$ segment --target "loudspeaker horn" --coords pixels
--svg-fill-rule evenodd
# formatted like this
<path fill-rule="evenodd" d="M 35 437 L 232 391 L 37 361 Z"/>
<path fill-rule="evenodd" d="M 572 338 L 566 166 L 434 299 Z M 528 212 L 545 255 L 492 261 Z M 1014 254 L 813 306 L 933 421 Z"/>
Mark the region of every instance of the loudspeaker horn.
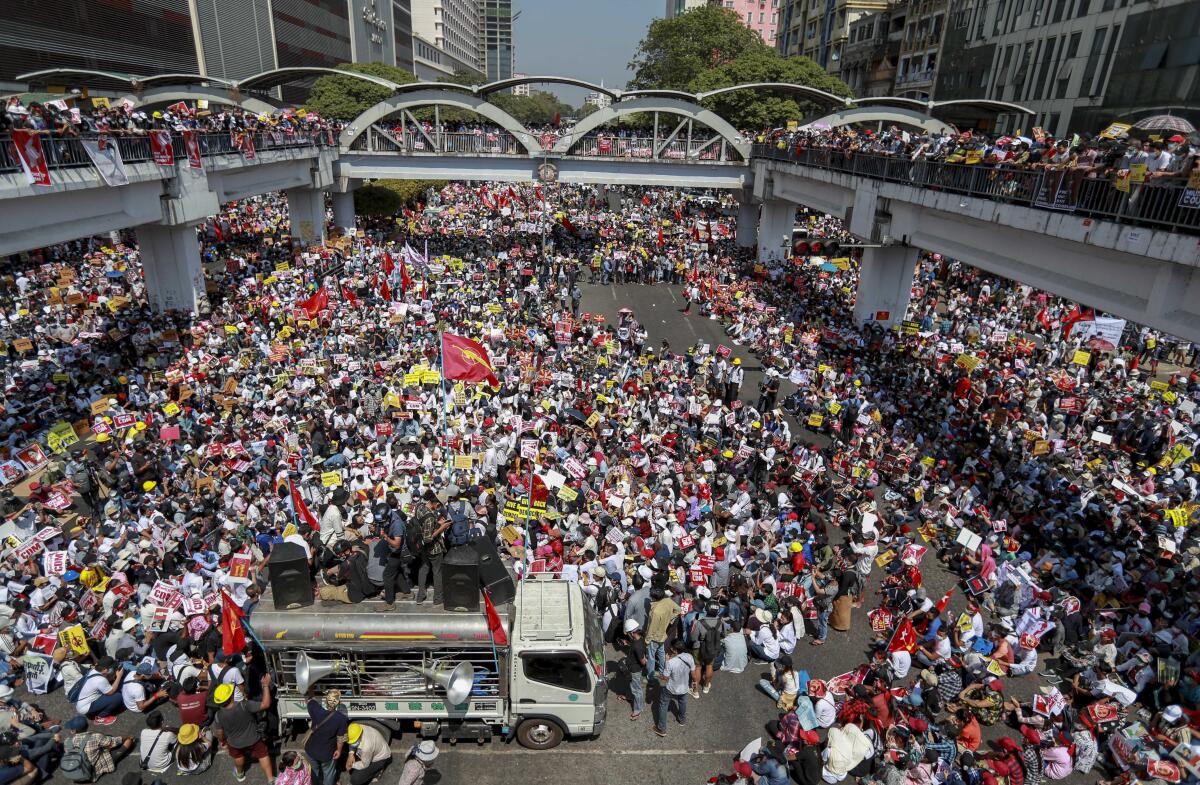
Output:
<path fill-rule="evenodd" d="M 311 686 L 326 676 L 340 671 L 342 664 L 340 660 L 331 662 L 310 659 L 306 653 L 302 652 L 297 656 L 295 668 L 296 683 L 298 692 L 302 695 L 307 694 Z"/>
<path fill-rule="evenodd" d="M 474 680 L 474 667 L 468 662 L 460 662 L 452 668 L 447 664 L 433 668 L 419 667 L 412 669 L 419 673 L 432 683 L 442 687 L 446 690 L 448 704 L 457 705 L 465 701 L 472 689 Z"/>

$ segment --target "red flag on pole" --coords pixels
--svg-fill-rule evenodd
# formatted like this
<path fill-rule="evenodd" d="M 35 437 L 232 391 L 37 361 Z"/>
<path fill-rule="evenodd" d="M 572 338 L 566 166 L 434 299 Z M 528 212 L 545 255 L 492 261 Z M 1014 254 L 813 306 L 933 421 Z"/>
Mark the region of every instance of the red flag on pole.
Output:
<path fill-rule="evenodd" d="M 900 624 L 897 627 L 888 645 L 888 651 L 892 652 L 904 650 L 910 653 L 916 649 L 917 645 L 916 633 L 911 621 L 908 617 L 904 617 Z"/>
<path fill-rule="evenodd" d="M 576 229 L 572 222 L 570 221 L 569 217 L 564 214 L 560 220 L 561 225 L 568 231 L 573 235 L 576 234 Z"/>
<path fill-rule="evenodd" d="M 386 278 L 381 281 L 379 289 L 380 296 L 386 301 L 391 301 L 391 291 Z"/>
<path fill-rule="evenodd" d="M 153 160 L 156 165 L 163 165 L 170 166 L 174 164 L 174 157 L 171 140 L 171 135 L 170 130 L 158 129 L 151 131 L 149 136 Z"/>
<path fill-rule="evenodd" d="M 39 136 L 31 130 L 13 130 L 11 133 L 14 146 L 28 182 L 31 185 L 48 186 L 52 185 L 47 162 L 43 152 Z"/>
<path fill-rule="evenodd" d="M 400 270 L 401 288 L 402 296 L 406 294 L 411 284 L 412 280 L 407 270 L 406 264 L 402 259 L 400 266 Z"/>
<path fill-rule="evenodd" d="M 221 596 L 222 610 L 220 628 L 223 653 L 227 656 L 242 653 L 246 647 L 246 637 L 241 621 L 245 614 L 232 599 L 225 590 L 221 590 Z"/>
<path fill-rule="evenodd" d="M 499 615 L 491 599 L 489 591 L 485 588 L 483 591 L 483 596 L 489 631 L 493 645 L 502 646 L 508 645 L 508 640 L 501 617 Z"/>
<path fill-rule="evenodd" d="M 353 307 L 357 307 L 359 303 L 358 299 L 350 288 L 345 285 L 341 285 L 341 292 L 344 299 Z"/>
<path fill-rule="evenodd" d="M 499 383 L 486 350 L 482 345 L 470 339 L 448 333 L 442 333 L 442 354 L 443 374 L 446 380 L 460 380 L 476 382 L 486 381 L 493 387 L 498 387 Z"/>
<path fill-rule="evenodd" d="M 201 150 L 197 131 L 193 130 L 186 130 L 182 132 L 185 147 L 190 167 L 194 169 L 199 169 L 203 168 L 201 157 Z"/>
<path fill-rule="evenodd" d="M 1048 317 L 1047 309 L 1044 305 L 1037 315 L 1037 319 L 1044 329 L 1049 330 L 1051 329 L 1051 323 Z"/>
<path fill-rule="evenodd" d="M 393 258 L 390 252 L 385 252 L 383 256 L 382 268 L 385 273 L 390 276 L 394 269 L 394 263 Z"/>
<path fill-rule="evenodd" d="M 308 525 L 314 530 L 319 531 L 319 523 L 317 519 L 309 509 L 296 488 L 293 481 L 289 478 L 289 486 L 292 503 L 296 517 L 300 522 Z"/>
<path fill-rule="evenodd" d="M 659 249 L 662 249 L 664 242 L 664 235 L 661 227 L 659 227 L 657 233 L 657 245 Z"/>
<path fill-rule="evenodd" d="M 935 605 L 936 611 L 939 614 L 945 611 L 953 591 L 951 587 Z"/>
<path fill-rule="evenodd" d="M 329 299 L 327 290 L 322 286 L 317 292 L 307 299 L 297 302 L 297 307 L 303 309 L 310 319 L 314 318 L 317 314 L 328 306 Z"/>
<path fill-rule="evenodd" d="M 1076 323 L 1082 321 L 1095 321 L 1095 311 L 1091 308 L 1082 308 L 1075 306 L 1069 314 L 1064 318 L 1062 327 L 1063 331 L 1062 337 L 1065 341 L 1069 336 L 1071 331 Z"/>

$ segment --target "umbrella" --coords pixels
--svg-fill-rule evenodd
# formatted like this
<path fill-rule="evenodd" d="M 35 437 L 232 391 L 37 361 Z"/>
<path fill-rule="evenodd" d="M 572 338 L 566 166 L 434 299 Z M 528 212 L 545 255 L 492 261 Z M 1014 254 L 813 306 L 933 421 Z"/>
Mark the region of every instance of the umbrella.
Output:
<path fill-rule="evenodd" d="M 618 311 L 618 316 L 624 316 L 633 314 L 632 310 L 628 308 L 623 308 Z"/>
<path fill-rule="evenodd" d="M 1195 133 L 1195 127 L 1185 119 L 1169 115 L 1157 115 L 1140 119 L 1133 127 L 1145 130 L 1167 131 L 1185 134 Z"/>

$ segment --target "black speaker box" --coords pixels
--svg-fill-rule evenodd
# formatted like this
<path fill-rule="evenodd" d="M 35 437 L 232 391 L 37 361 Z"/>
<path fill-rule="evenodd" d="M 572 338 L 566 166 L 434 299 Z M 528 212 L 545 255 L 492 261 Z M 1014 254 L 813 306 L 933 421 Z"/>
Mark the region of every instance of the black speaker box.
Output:
<path fill-rule="evenodd" d="M 478 561 L 474 548 L 465 546 L 451 548 L 445 555 L 442 565 L 442 591 L 444 608 L 449 611 L 477 612 L 480 607 L 480 574 Z"/>
<path fill-rule="evenodd" d="M 304 548 L 295 543 L 284 542 L 273 546 L 268 561 L 268 574 L 273 597 L 274 607 L 278 610 L 282 610 L 314 605 L 314 588 Z"/>
<path fill-rule="evenodd" d="M 486 538 L 476 538 L 470 543 L 477 556 L 481 585 L 488 592 L 493 604 L 497 606 L 511 602 L 515 597 L 516 588 L 514 580 L 504 565 L 494 542 Z"/>

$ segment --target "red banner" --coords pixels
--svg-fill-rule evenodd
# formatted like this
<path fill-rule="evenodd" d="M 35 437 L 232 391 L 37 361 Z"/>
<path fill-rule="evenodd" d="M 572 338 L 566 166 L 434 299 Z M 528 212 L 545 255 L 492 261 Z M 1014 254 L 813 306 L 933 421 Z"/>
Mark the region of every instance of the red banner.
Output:
<path fill-rule="evenodd" d="M 52 185 L 46 160 L 42 148 L 39 135 L 29 130 L 12 130 L 12 141 L 29 184 L 33 185 L 48 186 Z"/>
<path fill-rule="evenodd" d="M 196 169 L 202 169 L 201 150 L 197 131 L 193 130 L 186 130 L 182 132 L 186 151 L 190 167 Z"/>
<path fill-rule="evenodd" d="M 152 130 L 149 136 L 154 164 L 169 166 L 174 165 L 174 158 L 171 141 L 171 134 L 169 130 Z"/>
<path fill-rule="evenodd" d="M 253 138 L 253 134 L 245 133 L 240 136 L 239 145 L 244 159 L 253 161 L 256 157 Z"/>

